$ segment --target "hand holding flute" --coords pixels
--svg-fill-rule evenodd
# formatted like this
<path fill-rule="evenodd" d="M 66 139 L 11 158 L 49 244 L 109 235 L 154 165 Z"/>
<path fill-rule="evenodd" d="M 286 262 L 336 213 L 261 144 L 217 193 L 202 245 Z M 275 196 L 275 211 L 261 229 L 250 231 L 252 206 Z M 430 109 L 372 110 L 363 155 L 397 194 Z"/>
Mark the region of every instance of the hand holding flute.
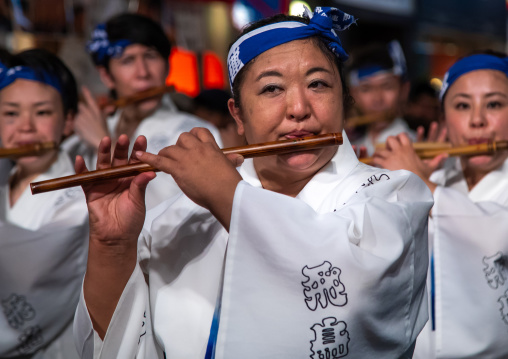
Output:
<path fill-rule="evenodd" d="M 391 170 L 397 170 L 404 169 L 412 172 L 419 176 L 427 185 L 432 192 L 436 189 L 436 185 L 430 181 L 430 175 L 441 166 L 444 161 L 449 155 L 445 153 L 438 154 L 433 158 L 425 161 L 421 159 L 413 147 L 413 143 L 405 132 L 396 136 L 392 136 L 387 139 L 385 148 L 378 148 L 374 154 L 370 164 Z"/>

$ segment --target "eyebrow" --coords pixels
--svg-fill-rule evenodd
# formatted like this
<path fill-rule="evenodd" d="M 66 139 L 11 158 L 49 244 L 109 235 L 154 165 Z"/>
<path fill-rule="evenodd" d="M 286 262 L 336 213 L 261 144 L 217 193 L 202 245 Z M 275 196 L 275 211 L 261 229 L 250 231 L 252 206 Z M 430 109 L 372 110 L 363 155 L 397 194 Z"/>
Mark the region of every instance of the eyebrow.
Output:
<path fill-rule="evenodd" d="M 280 72 L 272 70 L 273 71 L 266 71 L 261 73 L 256 79 L 256 81 L 258 81 L 265 77 L 275 76 L 276 77 L 282 77 L 282 74 Z"/>
<path fill-rule="evenodd" d="M 483 96 L 486 97 L 501 96 L 506 98 L 508 95 L 505 93 L 498 91 L 494 92 L 487 93 L 486 95 Z M 455 95 L 452 98 L 461 97 L 471 98 L 472 96 L 468 94 L 464 93 L 459 93 Z"/>
<path fill-rule="evenodd" d="M 261 73 L 256 79 L 256 81 L 258 81 L 265 77 L 273 76 L 278 77 L 283 77 L 283 76 L 280 72 L 273 70 L 269 71 L 266 71 Z M 308 76 L 314 73 L 318 72 L 322 72 L 331 73 L 328 69 L 320 67 L 313 67 L 307 71 L 305 75 Z"/>
<path fill-rule="evenodd" d="M 490 97 L 498 95 L 504 97 L 508 97 L 507 94 L 499 91 L 495 91 L 497 92 L 493 92 L 486 94 L 485 98 L 486 97 Z"/>
<path fill-rule="evenodd" d="M 20 107 L 20 104 L 15 102 L 1 102 L 2 105 L 9 106 Z M 40 101 L 42 102 L 37 102 L 32 105 L 35 106 L 39 106 L 51 104 L 53 103 L 50 101 Z"/>
<path fill-rule="evenodd" d="M 308 76 L 314 73 L 319 72 L 325 72 L 331 74 L 331 71 L 325 68 L 321 67 L 313 67 L 306 72 L 306 76 Z"/>

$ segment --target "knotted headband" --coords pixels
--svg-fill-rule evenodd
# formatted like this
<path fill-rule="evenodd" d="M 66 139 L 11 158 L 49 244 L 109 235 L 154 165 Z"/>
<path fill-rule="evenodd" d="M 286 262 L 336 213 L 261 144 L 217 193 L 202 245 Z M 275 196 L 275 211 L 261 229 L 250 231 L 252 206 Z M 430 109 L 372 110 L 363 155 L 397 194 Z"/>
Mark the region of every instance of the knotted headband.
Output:
<path fill-rule="evenodd" d="M 336 32 L 347 29 L 352 24 L 356 22 L 354 17 L 336 8 L 326 7 L 317 7 L 312 15 L 308 9 L 305 10 L 304 17 L 311 19 L 309 24 L 296 21 L 288 21 L 271 24 L 264 26 L 247 33 L 242 36 L 232 45 L 227 58 L 228 67 L 231 89 L 233 89 L 233 83 L 235 78 L 244 65 L 262 53 L 274 47 L 291 41 L 315 36 L 319 36 L 325 40 L 329 49 L 342 61 L 347 60 L 348 56 L 344 49 Z"/>
<path fill-rule="evenodd" d="M 55 76 L 46 72 L 37 72 L 33 69 L 29 67 L 23 66 L 17 66 L 10 68 L 6 67 L 4 64 L 0 63 L 0 90 L 1 90 L 10 85 L 18 79 L 23 79 L 35 81 L 43 83 L 51 86 L 57 90 L 61 95 L 62 89 L 59 79 Z"/>
<path fill-rule="evenodd" d="M 105 24 L 99 24 L 92 33 L 91 40 L 87 44 L 86 48 L 89 53 L 94 55 L 94 61 L 96 65 L 100 65 L 105 66 L 111 57 L 117 57 L 121 55 L 126 47 L 130 45 L 131 41 L 124 39 L 119 40 L 111 42 L 109 40 L 107 32 L 105 28 Z"/>
<path fill-rule="evenodd" d="M 469 72 L 488 69 L 501 71 L 508 77 L 508 58 L 500 58 L 496 56 L 487 54 L 476 54 L 463 58 L 455 63 L 448 71 L 445 75 L 439 97 L 441 102 L 442 102 L 447 91 L 452 84 L 461 76 Z"/>

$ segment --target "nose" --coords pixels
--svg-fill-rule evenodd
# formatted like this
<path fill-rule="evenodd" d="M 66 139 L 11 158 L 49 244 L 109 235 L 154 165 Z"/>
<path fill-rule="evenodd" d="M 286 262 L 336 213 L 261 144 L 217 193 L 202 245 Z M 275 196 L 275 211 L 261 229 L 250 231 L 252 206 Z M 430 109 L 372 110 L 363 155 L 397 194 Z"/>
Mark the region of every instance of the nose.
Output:
<path fill-rule="evenodd" d="M 303 88 L 295 88 L 287 91 L 286 98 L 287 104 L 287 108 L 286 115 L 289 120 L 300 122 L 310 118 L 311 114 L 311 108 L 309 100 Z"/>
<path fill-rule="evenodd" d="M 148 65 L 145 59 L 141 58 L 138 58 L 136 62 L 136 75 L 140 78 L 145 78 L 149 77 L 149 73 L 150 74 Z"/>
<path fill-rule="evenodd" d="M 375 87 L 372 91 L 372 105 L 374 110 L 384 110 L 385 100 L 384 93 L 383 89 L 379 87 Z"/>
<path fill-rule="evenodd" d="M 26 113 L 21 113 L 21 115 L 19 119 L 19 125 L 20 123 L 19 129 L 24 132 L 30 132 L 34 131 L 35 127 L 34 122 L 34 116 L 30 113 L 24 112 Z"/>
<path fill-rule="evenodd" d="M 472 111 L 469 124 L 470 124 L 470 127 L 475 128 L 479 128 L 487 126 L 487 121 L 485 108 L 477 105 L 473 107 L 473 111 Z"/>

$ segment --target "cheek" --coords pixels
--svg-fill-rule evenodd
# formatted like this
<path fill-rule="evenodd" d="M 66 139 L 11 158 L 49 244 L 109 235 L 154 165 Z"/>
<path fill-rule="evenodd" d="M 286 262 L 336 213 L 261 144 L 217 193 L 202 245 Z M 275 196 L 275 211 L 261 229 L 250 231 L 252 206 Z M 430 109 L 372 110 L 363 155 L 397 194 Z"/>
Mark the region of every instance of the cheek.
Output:
<path fill-rule="evenodd" d="M 453 144 L 457 144 L 461 142 L 460 139 L 469 132 L 469 128 L 466 120 L 463 119 L 462 116 L 455 116 L 452 114 L 447 116 L 446 120 L 446 124 L 448 136 Z"/>

